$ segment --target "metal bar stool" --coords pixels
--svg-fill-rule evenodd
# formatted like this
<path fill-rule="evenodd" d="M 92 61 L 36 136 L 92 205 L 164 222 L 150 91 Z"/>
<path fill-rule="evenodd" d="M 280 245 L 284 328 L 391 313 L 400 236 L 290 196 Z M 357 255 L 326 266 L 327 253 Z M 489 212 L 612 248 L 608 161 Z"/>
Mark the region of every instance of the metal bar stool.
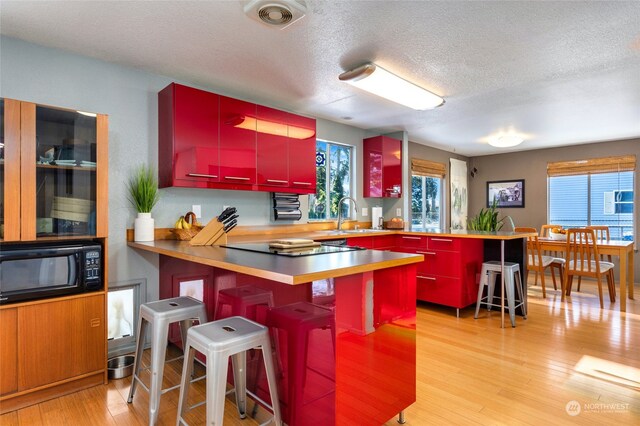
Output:
<path fill-rule="evenodd" d="M 137 385 L 140 384 L 149 394 L 149 424 L 152 425 L 156 423 L 159 411 L 159 406 L 161 395 L 180 386 L 176 385 L 163 390 L 162 386 L 164 367 L 165 362 L 172 362 L 182 357 L 178 357 L 165 361 L 169 327 L 170 323 L 179 322 L 183 343 L 188 332 L 195 319 L 201 324 L 207 321 L 205 305 L 197 300 L 186 296 L 145 303 L 140 306 L 137 336 L 136 353 L 134 364 L 133 375 L 129 395 L 127 402 L 132 403 Z M 139 375 L 141 368 L 146 331 L 149 324 L 152 328 L 151 349 L 150 382 L 149 388 L 144 384 Z"/>
<path fill-rule="evenodd" d="M 518 263 L 504 262 L 505 284 L 505 290 L 507 298 L 507 305 L 512 327 L 515 327 L 515 311 L 518 307 L 522 307 L 523 316 L 526 320 L 526 306 L 524 302 L 522 282 Z M 477 301 L 474 319 L 477 319 L 481 304 L 485 304 L 490 311 L 492 307 L 501 307 L 501 304 L 493 303 L 494 299 L 500 297 L 494 295 L 495 282 L 497 275 L 501 273 L 501 265 L 499 261 L 489 261 L 483 263 L 482 267 L 480 283 L 478 291 Z M 484 286 L 488 286 L 487 296 L 483 297 Z M 514 289 L 518 294 L 519 299 L 517 305 L 515 300 Z"/>
<path fill-rule="evenodd" d="M 236 404 L 240 418 L 246 418 L 246 397 L 247 393 L 273 411 L 275 425 L 282 426 L 282 420 L 280 412 L 276 378 L 272 355 L 268 328 L 242 317 L 235 316 L 192 327 L 188 330 L 185 346 L 185 354 L 178 407 L 177 424 L 186 424 L 183 418 L 186 413 L 190 381 L 193 370 L 193 362 L 196 350 L 206 356 L 206 400 L 187 408 L 191 409 L 206 403 L 206 424 L 211 425 L 223 425 L 224 407 L 226 391 L 228 360 L 231 356 L 235 389 Z M 255 348 L 262 349 L 271 400 L 271 406 L 246 389 L 246 351 Z"/>

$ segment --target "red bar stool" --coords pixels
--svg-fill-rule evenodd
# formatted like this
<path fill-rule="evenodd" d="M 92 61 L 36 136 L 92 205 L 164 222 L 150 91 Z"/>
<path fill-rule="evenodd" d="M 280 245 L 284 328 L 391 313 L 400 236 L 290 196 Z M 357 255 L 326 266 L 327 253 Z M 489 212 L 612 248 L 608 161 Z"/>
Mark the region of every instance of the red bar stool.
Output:
<path fill-rule="evenodd" d="M 287 391 L 288 425 L 300 425 L 304 423 L 297 418 L 304 403 L 303 398 L 303 390 L 306 379 L 307 368 L 307 354 L 309 333 L 315 329 L 329 330 L 332 334 L 333 351 L 335 357 L 335 317 L 332 310 L 306 302 L 298 302 L 268 310 L 266 323 L 269 328 L 281 329 L 286 332 L 287 339 L 287 349 L 288 369 L 286 373 L 288 382 Z"/>
<path fill-rule="evenodd" d="M 245 286 L 225 289 L 218 291 L 218 300 L 215 315 L 215 319 L 220 319 L 223 308 L 226 305 L 231 307 L 231 314 L 228 316 L 241 316 L 257 322 L 257 307 L 264 306 L 265 310 L 269 307 L 274 307 L 274 301 L 273 294 L 271 291 L 262 289 L 254 286 L 249 285 Z"/>

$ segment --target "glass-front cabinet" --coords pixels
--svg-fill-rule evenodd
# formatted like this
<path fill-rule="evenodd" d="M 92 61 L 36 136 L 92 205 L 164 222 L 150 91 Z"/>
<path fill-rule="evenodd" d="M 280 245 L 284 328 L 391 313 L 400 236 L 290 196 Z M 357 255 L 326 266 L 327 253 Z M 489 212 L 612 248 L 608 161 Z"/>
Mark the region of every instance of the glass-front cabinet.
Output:
<path fill-rule="evenodd" d="M 39 239 L 48 239 L 107 236 L 107 116 L 79 111 L 45 106 L 5 99 L 2 103 L 3 120 L 2 180 L 3 188 L 2 223 L 4 231 L 2 237 L 5 241 L 29 241 Z"/>

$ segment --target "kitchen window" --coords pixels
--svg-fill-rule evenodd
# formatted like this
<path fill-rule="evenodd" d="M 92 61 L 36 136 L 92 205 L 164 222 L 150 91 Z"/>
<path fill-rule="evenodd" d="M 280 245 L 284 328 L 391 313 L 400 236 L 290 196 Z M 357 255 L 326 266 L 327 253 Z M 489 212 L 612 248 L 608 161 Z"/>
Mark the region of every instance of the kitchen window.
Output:
<path fill-rule="evenodd" d="M 309 195 L 309 220 L 325 220 L 338 219 L 338 201 L 344 196 L 353 196 L 352 180 L 353 168 L 353 150 L 351 146 L 320 140 L 316 141 L 316 169 L 317 179 L 316 194 Z M 341 207 L 343 217 L 347 218 L 351 217 L 352 203 L 344 202 Z"/>
<path fill-rule="evenodd" d="M 548 213 L 549 223 L 561 225 L 565 228 L 595 225 L 604 225 L 609 227 L 611 239 L 633 241 L 635 233 L 634 213 L 634 180 L 635 156 L 605 158 L 578 162 L 549 163 L 548 168 Z M 626 162 L 620 160 L 611 165 L 612 159 L 622 159 L 632 157 Z M 568 167 L 567 163 L 574 163 L 575 168 Z"/>
<path fill-rule="evenodd" d="M 445 164 L 415 158 L 411 158 L 411 165 L 412 176 L 411 183 L 411 230 L 420 232 L 435 231 L 441 230 L 444 213 L 442 207 L 444 204 L 442 201 L 442 191 L 445 174 Z"/>
<path fill-rule="evenodd" d="M 442 207 L 441 197 L 442 179 L 438 178 L 424 176 L 412 175 L 412 193 L 411 206 L 412 210 L 411 225 L 411 230 L 421 232 L 436 231 L 441 229 L 441 205 Z"/>

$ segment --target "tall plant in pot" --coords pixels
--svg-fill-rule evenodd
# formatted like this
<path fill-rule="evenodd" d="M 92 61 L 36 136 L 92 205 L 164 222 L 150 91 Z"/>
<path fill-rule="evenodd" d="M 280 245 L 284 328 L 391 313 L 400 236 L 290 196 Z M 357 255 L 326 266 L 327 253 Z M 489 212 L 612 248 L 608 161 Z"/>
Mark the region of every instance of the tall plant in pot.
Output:
<path fill-rule="evenodd" d="M 134 223 L 134 241 L 154 241 L 154 220 L 151 216 L 151 211 L 159 200 L 158 184 L 154 169 L 143 165 L 134 171 L 128 182 L 129 198 L 138 213 Z"/>
<path fill-rule="evenodd" d="M 478 214 L 468 220 L 467 226 L 468 230 L 481 231 L 498 231 L 503 227 L 505 218 L 508 218 L 513 227 L 513 222 L 509 216 L 498 219 L 497 201 L 496 199 L 488 209 L 482 208 Z"/>

